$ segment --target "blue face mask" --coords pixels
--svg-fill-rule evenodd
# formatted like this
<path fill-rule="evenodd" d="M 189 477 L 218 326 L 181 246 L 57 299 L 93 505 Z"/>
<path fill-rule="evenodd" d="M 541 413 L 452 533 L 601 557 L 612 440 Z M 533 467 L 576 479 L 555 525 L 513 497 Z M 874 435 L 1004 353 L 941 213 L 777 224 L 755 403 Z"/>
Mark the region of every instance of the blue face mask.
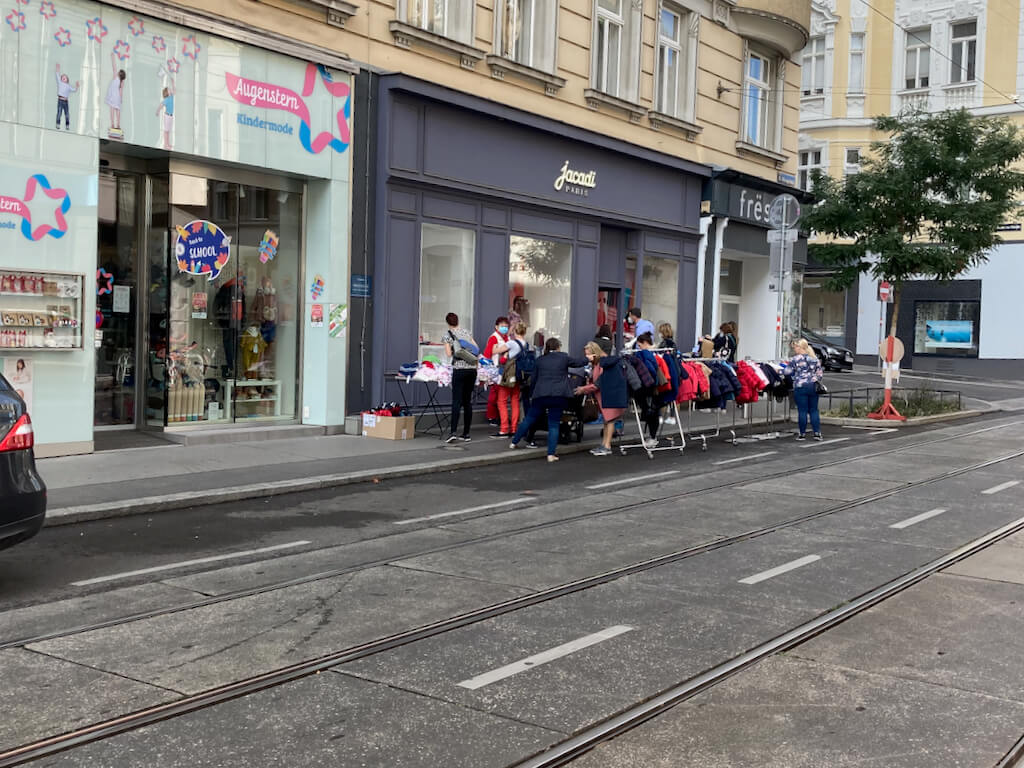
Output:
<path fill-rule="evenodd" d="M 507 334 L 509 330 L 508 326 L 503 325 L 498 327 L 498 329 L 499 333 L 503 334 Z"/>

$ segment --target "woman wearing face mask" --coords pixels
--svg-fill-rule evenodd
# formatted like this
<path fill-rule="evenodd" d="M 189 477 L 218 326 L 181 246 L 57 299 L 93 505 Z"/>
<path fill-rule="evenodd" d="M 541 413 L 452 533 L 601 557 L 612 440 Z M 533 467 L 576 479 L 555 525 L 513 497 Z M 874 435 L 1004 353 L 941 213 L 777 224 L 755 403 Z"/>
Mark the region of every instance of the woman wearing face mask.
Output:
<path fill-rule="evenodd" d="M 495 347 L 507 343 L 509 331 L 509 319 L 505 316 L 500 316 L 495 320 L 494 331 L 486 342 L 482 353 L 484 357 L 491 358 L 496 364 L 503 363 L 503 359 L 495 356 Z M 488 422 L 500 427 L 500 412 L 498 406 L 498 388 L 491 386 L 488 393 L 487 414 Z"/>

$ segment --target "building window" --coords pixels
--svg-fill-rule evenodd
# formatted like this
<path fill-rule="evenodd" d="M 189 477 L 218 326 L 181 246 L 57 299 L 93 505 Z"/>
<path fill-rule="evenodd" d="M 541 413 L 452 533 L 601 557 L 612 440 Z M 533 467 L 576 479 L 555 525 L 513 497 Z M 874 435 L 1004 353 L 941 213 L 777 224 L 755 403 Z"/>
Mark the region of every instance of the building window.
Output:
<path fill-rule="evenodd" d="M 860 148 L 845 148 L 844 165 L 844 171 L 845 175 L 852 175 L 859 172 L 861 160 L 860 153 Z"/>
<path fill-rule="evenodd" d="M 429 32 L 467 44 L 471 44 L 473 40 L 473 0 L 405 0 L 399 4 L 400 20 Z"/>
<path fill-rule="evenodd" d="M 850 40 L 850 59 L 848 93 L 862 93 L 864 88 L 864 69 L 865 33 L 852 33 Z"/>
<path fill-rule="evenodd" d="M 812 188 L 811 177 L 812 171 L 821 168 L 821 158 L 822 154 L 821 150 L 808 150 L 799 152 L 798 177 L 798 182 L 800 189 L 807 191 Z"/>
<path fill-rule="evenodd" d="M 977 21 L 952 24 L 951 69 L 950 83 L 970 82 L 975 80 L 975 71 L 977 36 Z"/>
<path fill-rule="evenodd" d="M 930 82 L 930 29 L 911 30 L 907 32 L 905 71 L 905 86 L 908 90 L 928 87 Z"/>
<path fill-rule="evenodd" d="M 979 341 L 980 301 L 954 301 L 917 301 L 914 305 L 914 355 L 935 355 L 965 357 L 979 357 Z"/>
<path fill-rule="evenodd" d="M 448 312 L 457 313 L 462 328 L 473 329 L 473 311 L 475 259 L 475 232 L 471 230 L 423 223 L 421 233 L 421 245 L 419 307 L 419 342 L 420 346 L 442 346 L 441 338 L 447 328 L 445 317 Z M 427 350 L 420 349 L 421 360 Z"/>
<path fill-rule="evenodd" d="M 827 284 L 831 274 L 807 274 L 804 280 L 802 302 L 802 328 L 824 338 L 834 344 L 846 345 L 846 291 L 828 291 Z"/>
<path fill-rule="evenodd" d="M 556 19 L 557 0 L 499 0 L 497 8 L 499 53 L 502 57 L 539 70 L 553 72 L 555 67 Z"/>
<path fill-rule="evenodd" d="M 655 328 L 666 322 L 676 328 L 678 321 L 678 309 L 679 303 L 678 290 L 679 262 L 671 259 L 649 256 L 645 256 L 643 261 L 642 278 L 643 315 L 654 323 Z"/>
<path fill-rule="evenodd" d="M 744 141 L 764 148 L 773 149 L 776 143 L 776 106 L 777 102 L 775 85 L 776 63 L 774 58 L 756 48 L 751 47 L 746 55 L 744 81 Z"/>
<path fill-rule="evenodd" d="M 521 314 L 534 343 L 539 346 L 552 337 L 559 339 L 567 350 L 569 337 L 572 259 L 572 246 L 564 243 L 514 235 L 510 237 L 509 282 L 510 295 L 520 297 Z"/>
<path fill-rule="evenodd" d="M 824 94 L 825 70 L 825 37 L 815 37 L 810 39 L 802 54 L 802 96 L 815 96 Z"/>
<path fill-rule="evenodd" d="M 639 72 L 640 28 L 639 10 L 633 5 L 632 0 L 597 0 L 596 26 L 594 52 L 594 88 L 608 95 L 632 101 L 637 99 Z"/>

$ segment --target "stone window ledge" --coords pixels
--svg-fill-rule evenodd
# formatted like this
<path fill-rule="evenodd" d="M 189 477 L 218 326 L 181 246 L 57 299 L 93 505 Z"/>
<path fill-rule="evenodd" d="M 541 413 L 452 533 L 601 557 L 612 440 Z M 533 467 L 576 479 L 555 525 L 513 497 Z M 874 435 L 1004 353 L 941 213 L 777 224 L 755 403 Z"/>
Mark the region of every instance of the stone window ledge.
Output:
<path fill-rule="evenodd" d="M 316 8 L 325 12 L 327 25 L 344 28 L 347 21 L 358 13 L 358 6 L 346 0 L 295 0 L 296 5 Z"/>
<path fill-rule="evenodd" d="M 588 108 L 595 110 L 602 104 L 618 109 L 628 114 L 630 122 L 639 123 L 648 110 L 633 102 L 618 98 L 592 88 L 584 89 L 584 95 Z"/>
<path fill-rule="evenodd" d="M 504 80 L 505 74 L 510 72 L 524 79 L 544 86 L 546 96 L 555 96 L 560 89 L 564 87 L 566 83 L 565 79 L 546 72 L 494 54 L 486 55 L 486 61 L 491 70 L 492 77 L 499 80 Z"/>
<path fill-rule="evenodd" d="M 696 124 L 655 110 L 648 111 L 648 118 L 652 126 L 656 130 L 660 130 L 663 125 L 671 127 L 685 132 L 688 140 L 693 141 L 699 133 L 703 130 L 702 126 Z"/>
<path fill-rule="evenodd" d="M 415 43 L 443 51 L 458 54 L 461 67 L 473 69 L 477 63 L 485 58 L 487 52 L 474 47 L 397 20 L 391 20 L 389 24 L 389 28 L 395 42 L 399 47 L 410 48 Z"/>
<path fill-rule="evenodd" d="M 735 146 L 737 151 L 757 156 L 764 159 L 770 160 L 778 166 L 782 165 L 790 159 L 787 155 L 777 152 L 741 140 L 736 142 Z"/>

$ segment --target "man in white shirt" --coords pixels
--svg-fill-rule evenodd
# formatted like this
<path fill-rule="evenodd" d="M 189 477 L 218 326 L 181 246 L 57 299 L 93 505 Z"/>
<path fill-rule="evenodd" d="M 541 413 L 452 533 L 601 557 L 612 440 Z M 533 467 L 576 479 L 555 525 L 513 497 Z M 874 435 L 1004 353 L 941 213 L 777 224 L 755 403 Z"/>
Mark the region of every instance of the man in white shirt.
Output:
<path fill-rule="evenodd" d="M 650 333 L 653 339 L 655 330 L 652 322 L 642 318 L 640 307 L 634 307 L 629 310 L 629 316 L 632 324 L 634 325 L 633 336 L 630 346 L 635 345 L 635 340 L 645 333 Z"/>

